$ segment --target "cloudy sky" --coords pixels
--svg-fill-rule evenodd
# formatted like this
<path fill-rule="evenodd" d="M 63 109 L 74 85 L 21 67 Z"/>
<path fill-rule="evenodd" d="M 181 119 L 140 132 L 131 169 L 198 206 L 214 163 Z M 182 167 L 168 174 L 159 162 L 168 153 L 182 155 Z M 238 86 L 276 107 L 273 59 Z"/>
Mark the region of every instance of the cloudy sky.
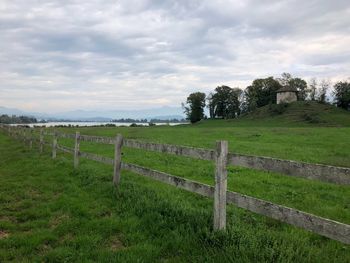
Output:
<path fill-rule="evenodd" d="M 327 78 L 333 81 L 347 79 L 350 75 L 350 0 L 285 0 L 216 0 L 184 0 L 178 1 L 146 0 L 0 0 L 0 106 L 13 107 L 25 110 L 53 112 L 78 109 L 140 109 L 164 106 L 179 106 L 189 93 L 195 91 L 208 92 L 221 84 L 244 88 L 256 77 L 279 76 L 283 71 L 307 79 L 312 77 Z"/>

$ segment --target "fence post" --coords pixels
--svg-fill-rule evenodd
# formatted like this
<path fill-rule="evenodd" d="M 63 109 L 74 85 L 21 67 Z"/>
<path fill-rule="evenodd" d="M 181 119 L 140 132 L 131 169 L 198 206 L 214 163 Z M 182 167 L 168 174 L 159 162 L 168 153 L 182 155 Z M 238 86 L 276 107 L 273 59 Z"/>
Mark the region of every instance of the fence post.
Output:
<path fill-rule="evenodd" d="M 40 130 L 39 146 L 40 153 L 43 153 L 44 137 L 44 132 L 42 127 Z"/>
<path fill-rule="evenodd" d="M 74 168 L 78 168 L 79 164 L 80 145 L 80 132 L 76 132 L 75 140 L 74 157 Z"/>
<path fill-rule="evenodd" d="M 57 146 L 57 133 L 55 130 L 53 136 L 52 152 L 52 158 L 54 159 L 56 158 Z"/>
<path fill-rule="evenodd" d="M 26 143 L 27 139 L 27 137 L 26 128 L 23 128 L 23 142 Z"/>
<path fill-rule="evenodd" d="M 215 180 L 214 203 L 214 230 L 222 230 L 226 228 L 226 202 L 227 180 L 227 163 L 228 145 L 228 141 L 218 141 L 216 145 L 216 157 L 215 159 L 216 163 Z"/>
<path fill-rule="evenodd" d="M 33 145 L 33 131 L 31 128 L 29 131 L 29 148 L 32 149 Z"/>
<path fill-rule="evenodd" d="M 121 151 L 123 142 L 123 138 L 121 134 L 119 134 L 116 136 L 115 147 L 114 166 L 114 170 L 113 183 L 117 188 L 120 182 L 121 166 Z"/>

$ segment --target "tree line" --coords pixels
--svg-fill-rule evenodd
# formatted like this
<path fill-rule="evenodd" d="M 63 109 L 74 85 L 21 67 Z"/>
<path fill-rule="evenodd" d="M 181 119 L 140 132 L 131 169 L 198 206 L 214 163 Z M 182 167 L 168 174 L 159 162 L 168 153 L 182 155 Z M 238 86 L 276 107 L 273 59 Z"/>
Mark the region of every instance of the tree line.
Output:
<path fill-rule="evenodd" d="M 5 114 L 1 115 L 0 116 L 0 123 L 9 124 L 22 124 L 37 123 L 37 119 L 33 117 L 23 116 L 18 116 L 14 115 L 10 116 Z"/>
<path fill-rule="evenodd" d="M 331 87 L 331 83 L 326 80 L 319 81 L 315 78 L 311 79 L 308 84 L 304 79 L 294 77 L 288 73 L 283 73 L 280 78 L 269 77 L 256 79 L 244 90 L 223 85 L 218 87 L 207 95 L 202 92 L 191 93 L 187 98 L 186 103 L 182 103 L 187 119 L 194 123 L 207 117 L 205 114 L 205 107 L 209 112 L 209 118 L 221 118 L 228 119 L 235 118 L 244 113 L 250 112 L 263 106 L 276 103 L 276 91 L 283 87 L 289 87 L 297 90 L 297 99 L 300 101 L 308 100 L 323 103 L 330 103 L 327 97 L 327 93 Z M 333 86 L 334 90 L 332 94 L 334 98 L 331 103 L 346 110 L 350 110 L 350 82 L 346 81 L 340 81 Z"/>

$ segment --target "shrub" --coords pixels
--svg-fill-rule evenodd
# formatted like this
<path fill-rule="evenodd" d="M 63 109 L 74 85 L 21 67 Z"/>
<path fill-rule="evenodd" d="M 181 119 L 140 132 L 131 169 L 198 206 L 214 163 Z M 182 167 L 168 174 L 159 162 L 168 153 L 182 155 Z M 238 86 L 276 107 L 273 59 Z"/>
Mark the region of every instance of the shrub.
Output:
<path fill-rule="evenodd" d="M 272 114 L 277 114 L 279 115 L 285 112 L 288 106 L 288 103 L 282 103 L 280 104 L 269 104 L 269 109 Z"/>
<path fill-rule="evenodd" d="M 319 116 L 315 114 L 314 114 L 307 113 L 303 114 L 303 119 L 308 122 L 311 123 L 322 123 L 322 121 L 319 117 Z"/>

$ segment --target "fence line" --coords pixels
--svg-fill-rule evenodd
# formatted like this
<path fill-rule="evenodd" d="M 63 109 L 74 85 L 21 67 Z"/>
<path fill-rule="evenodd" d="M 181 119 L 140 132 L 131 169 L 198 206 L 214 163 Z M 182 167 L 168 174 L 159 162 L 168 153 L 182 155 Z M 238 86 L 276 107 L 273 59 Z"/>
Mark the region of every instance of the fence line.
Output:
<path fill-rule="evenodd" d="M 332 220 L 324 218 L 291 208 L 282 205 L 278 205 L 270 202 L 231 191 L 226 191 L 227 197 L 226 202 L 230 204 L 234 204 L 239 207 L 250 211 L 259 214 L 299 227 L 327 237 L 344 243 L 350 244 L 350 225 L 345 224 Z M 214 197 L 215 187 L 180 177 L 175 176 L 140 166 L 132 164 L 123 163 L 122 168 L 129 171 L 137 173 L 182 189 L 208 197 Z"/>
<path fill-rule="evenodd" d="M 214 198 L 214 230 L 224 229 L 226 225 L 226 203 L 230 204 L 234 204 L 239 207 L 310 231 L 350 245 L 350 225 L 324 218 L 291 208 L 238 193 L 227 190 L 227 164 L 239 165 L 251 168 L 271 170 L 288 173 L 292 166 L 297 168 L 299 173 L 302 168 L 309 169 L 315 166 L 320 166 L 317 171 L 330 172 L 336 173 L 343 169 L 343 173 L 346 177 L 350 169 L 338 167 L 319 165 L 315 165 L 271 158 L 263 157 L 247 156 L 228 153 L 227 148 L 227 142 L 223 141 L 217 143 L 217 150 L 212 150 L 200 149 L 189 147 L 157 144 L 124 139 L 119 135 L 115 138 L 101 139 L 102 137 L 81 135 L 77 133 L 73 136 L 61 133 L 46 133 L 40 130 L 40 139 L 33 138 L 33 133 L 27 133 L 8 128 L 7 131 L 10 135 L 15 136 L 22 135 L 26 142 L 38 141 L 41 145 L 51 145 L 52 149 L 52 157 L 56 158 L 56 149 L 74 155 L 75 159 L 81 157 L 114 166 L 114 171 L 113 182 L 117 187 L 119 184 L 121 170 L 127 170 L 177 187 L 207 197 Z M 127 163 L 121 161 L 121 150 L 123 146 L 127 147 L 161 152 L 207 160 L 215 160 L 216 165 L 215 180 L 215 187 L 180 177 L 161 172 L 133 164 Z M 81 152 L 79 146 L 80 141 L 90 141 L 111 144 L 115 144 L 115 155 L 114 159 L 90 153 Z M 57 138 L 75 138 L 75 149 L 57 144 Z M 42 139 L 44 134 L 53 136 L 52 144 L 46 142 Z M 277 164 L 278 168 L 269 165 L 272 164 Z M 74 161 L 75 167 L 79 164 Z"/>
<path fill-rule="evenodd" d="M 257 156 L 233 153 L 228 153 L 228 164 L 231 165 L 244 167 L 254 169 L 280 173 L 285 175 L 317 180 L 338 184 L 350 185 L 350 168 L 333 166 L 320 164 L 314 164 L 261 156 Z M 130 148 L 140 149 L 176 155 L 211 161 L 215 161 L 215 152 L 214 150 L 184 146 L 144 142 L 131 139 L 124 139 L 123 146 Z M 80 141 L 91 142 L 114 145 L 116 139 L 114 138 L 100 136 L 80 135 Z M 58 133 L 57 138 L 64 138 L 75 139 L 75 134 Z M 45 132 L 44 135 L 49 136 L 53 136 L 54 132 Z"/>
<path fill-rule="evenodd" d="M 268 157 L 229 153 L 227 161 L 229 165 L 239 166 L 254 169 L 275 172 L 290 176 L 302 177 L 302 178 L 318 180 L 331 183 L 339 184 L 350 185 L 350 168 L 300 162 Z M 123 146 L 130 148 L 140 149 L 176 155 L 211 161 L 215 161 L 215 152 L 214 150 L 182 146 L 137 141 L 132 139 L 124 139 Z M 109 137 L 95 136 L 81 135 L 80 140 L 82 141 L 106 144 L 115 144 L 115 139 Z M 75 139 L 75 134 L 68 134 L 60 133 L 58 137 Z M 53 133 L 47 133 L 48 135 Z"/>

